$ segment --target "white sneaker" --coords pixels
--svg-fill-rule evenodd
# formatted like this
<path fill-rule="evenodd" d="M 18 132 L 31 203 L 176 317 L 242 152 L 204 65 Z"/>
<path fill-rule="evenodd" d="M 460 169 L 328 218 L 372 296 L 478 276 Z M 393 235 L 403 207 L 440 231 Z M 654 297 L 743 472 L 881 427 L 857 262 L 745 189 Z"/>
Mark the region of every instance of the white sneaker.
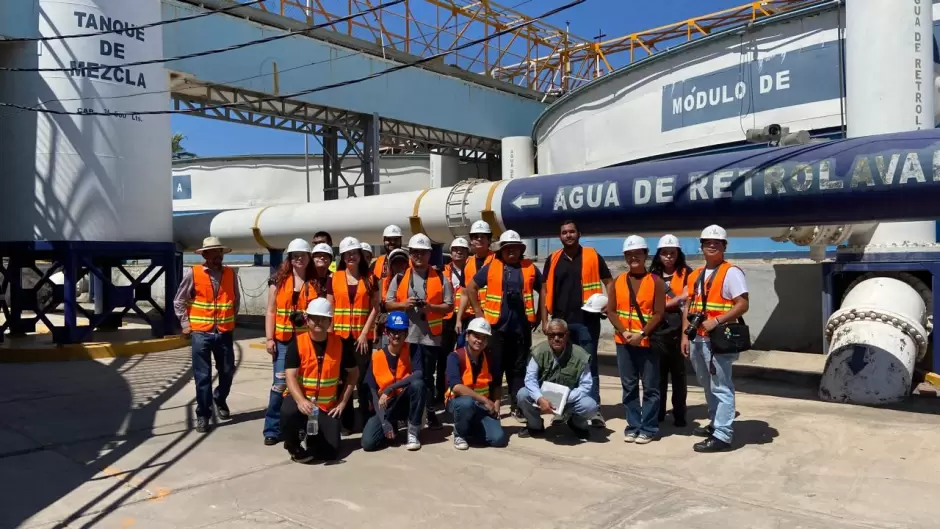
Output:
<path fill-rule="evenodd" d="M 632 433 L 627 433 L 624 438 L 624 442 L 629 443 L 633 443 L 637 441 L 638 436 L 638 432 L 630 432 Z"/>
<path fill-rule="evenodd" d="M 410 451 L 415 451 L 421 449 L 421 444 L 418 438 L 419 427 L 409 425 L 408 427 L 406 449 Z"/>
<path fill-rule="evenodd" d="M 469 450 L 469 445 L 465 439 L 459 436 L 455 435 L 454 438 L 454 448 L 458 450 Z"/>

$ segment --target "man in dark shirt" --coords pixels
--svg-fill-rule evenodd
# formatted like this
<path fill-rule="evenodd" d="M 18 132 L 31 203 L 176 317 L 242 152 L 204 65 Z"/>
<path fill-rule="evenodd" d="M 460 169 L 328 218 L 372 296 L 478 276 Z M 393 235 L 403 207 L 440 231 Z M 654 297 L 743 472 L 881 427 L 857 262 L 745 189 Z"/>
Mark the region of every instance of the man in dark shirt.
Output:
<path fill-rule="evenodd" d="M 580 245 L 580 233 L 574 221 L 563 221 L 560 230 L 562 249 L 555 251 L 546 261 L 543 271 L 544 283 L 540 294 L 544 300 L 542 317 L 543 333 L 547 335 L 547 324 L 553 319 L 563 319 L 568 325 L 569 339 L 587 351 L 591 358 L 591 374 L 593 382 L 591 396 L 600 406 L 597 348 L 600 336 L 601 314 L 581 310 L 592 294 L 603 294 L 612 280 L 612 275 L 605 260 L 592 248 L 586 248 Z M 605 422 L 599 411 L 591 420 L 592 426 L 600 428 L 605 426 Z"/>

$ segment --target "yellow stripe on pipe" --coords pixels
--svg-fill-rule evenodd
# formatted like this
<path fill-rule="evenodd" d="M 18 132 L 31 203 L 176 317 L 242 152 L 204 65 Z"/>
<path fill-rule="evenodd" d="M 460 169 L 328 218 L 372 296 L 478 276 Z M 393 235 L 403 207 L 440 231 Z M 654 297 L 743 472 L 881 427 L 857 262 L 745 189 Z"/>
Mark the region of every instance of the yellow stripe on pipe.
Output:
<path fill-rule="evenodd" d="M 492 232 L 491 236 L 494 240 L 501 235 L 503 231 L 498 222 L 496 214 L 492 209 L 492 202 L 496 191 L 499 186 L 507 182 L 507 180 L 502 180 L 491 185 L 490 189 L 488 192 L 485 207 L 481 212 L 481 218 L 489 224 Z"/>
<path fill-rule="evenodd" d="M 413 235 L 422 234 L 426 234 L 423 224 L 419 215 L 420 205 L 422 199 L 431 189 L 424 189 L 418 196 L 415 201 L 413 211 L 413 215 L 409 217 L 409 223 L 411 231 Z"/>
<path fill-rule="evenodd" d="M 255 217 L 252 227 L 252 233 L 255 240 L 259 246 L 266 249 L 271 250 L 272 248 L 265 240 L 262 235 L 259 226 L 259 221 L 262 214 L 267 209 L 272 206 L 266 206 L 261 208 Z"/>

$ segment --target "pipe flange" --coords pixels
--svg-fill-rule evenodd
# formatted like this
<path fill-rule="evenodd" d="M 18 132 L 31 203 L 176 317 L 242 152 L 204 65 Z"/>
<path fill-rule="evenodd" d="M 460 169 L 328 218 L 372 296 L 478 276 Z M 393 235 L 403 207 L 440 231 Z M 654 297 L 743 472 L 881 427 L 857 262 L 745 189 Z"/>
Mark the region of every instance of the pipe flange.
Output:
<path fill-rule="evenodd" d="M 837 246 L 845 241 L 851 234 L 853 225 L 830 225 L 826 226 L 817 226 L 817 237 L 812 244 L 827 246 Z"/>
<path fill-rule="evenodd" d="M 819 226 L 802 226 L 800 227 L 792 228 L 789 238 L 791 242 L 801 246 L 808 246 L 818 239 Z"/>
<path fill-rule="evenodd" d="M 783 232 L 779 235 L 770 237 L 770 239 L 776 242 L 784 243 L 790 241 L 790 234 L 793 232 L 794 228 L 793 226 L 786 228 L 782 228 Z"/>
<path fill-rule="evenodd" d="M 925 304 L 927 319 L 925 327 L 928 334 L 932 332 L 933 328 L 933 309 L 934 303 L 932 291 L 928 285 L 922 280 L 913 274 L 906 272 L 868 272 L 858 277 L 849 284 L 842 296 L 840 303 L 841 306 L 850 291 L 861 282 L 877 277 L 886 277 L 899 280 L 909 285 L 918 293 Z"/>
<path fill-rule="evenodd" d="M 854 307 L 837 311 L 830 316 L 825 329 L 825 340 L 828 344 L 836 330 L 846 323 L 857 322 L 867 322 L 887 324 L 907 334 L 917 345 L 919 359 L 927 352 L 927 332 L 923 325 L 902 314 L 875 307 Z"/>

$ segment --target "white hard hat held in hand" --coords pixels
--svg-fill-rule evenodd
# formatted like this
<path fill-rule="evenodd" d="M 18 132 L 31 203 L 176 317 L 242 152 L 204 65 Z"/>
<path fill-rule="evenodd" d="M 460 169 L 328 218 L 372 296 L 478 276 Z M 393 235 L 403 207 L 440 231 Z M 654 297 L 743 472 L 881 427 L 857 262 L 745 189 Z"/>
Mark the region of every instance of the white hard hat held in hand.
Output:
<path fill-rule="evenodd" d="M 427 235 L 421 234 L 420 233 L 413 236 L 409 239 L 408 246 L 409 250 L 431 250 L 432 248 L 431 242 Z"/>
<path fill-rule="evenodd" d="M 465 238 L 461 237 L 456 237 L 452 242 L 450 246 L 452 248 L 464 248 L 469 249 L 469 243 Z"/>
<path fill-rule="evenodd" d="M 325 254 L 329 255 L 332 260 L 333 256 L 333 250 L 328 244 L 324 243 L 319 243 L 315 246 L 314 246 L 311 253 L 314 254 Z"/>
<path fill-rule="evenodd" d="M 389 225 L 384 229 L 383 234 L 383 238 L 396 237 L 402 237 L 402 231 L 400 227 L 396 225 Z"/>
<path fill-rule="evenodd" d="M 478 220 L 471 225 L 470 234 L 490 234 L 492 233 L 490 225 L 486 221 Z"/>
<path fill-rule="evenodd" d="M 309 303 L 306 309 L 306 313 L 311 316 L 332 317 L 332 304 L 324 297 L 319 297 L 309 302 Z"/>
<path fill-rule="evenodd" d="M 602 313 L 606 311 L 608 301 L 608 297 L 605 295 L 596 293 L 591 295 L 582 307 L 582 310 L 593 313 Z"/>
<path fill-rule="evenodd" d="M 700 237 L 701 240 L 718 240 L 727 241 L 727 231 L 719 225 L 710 225 L 703 230 Z"/>
<path fill-rule="evenodd" d="M 361 250 L 361 245 L 357 238 L 351 237 L 346 237 L 340 242 L 339 249 L 340 254 L 346 253 L 346 252 L 354 250 Z"/>
<path fill-rule="evenodd" d="M 671 234 L 666 234 L 661 237 L 658 243 L 657 250 L 665 248 L 680 248 L 679 239 L 675 236 Z"/>
<path fill-rule="evenodd" d="M 648 245 L 645 238 L 641 237 L 637 235 L 630 235 L 625 239 L 623 244 L 622 251 L 625 252 L 633 250 L 638 250 L 643 249 L 648 250 Z"/>
<path fill-rule="evenodd" d="M 487 322 L 485 318 L 481 317 L 477 317 L 470 322 L 467 327 L 466 331 L 484 335 L 487 336 L 491 336 L 492 334 L 491 325 Z"/>
<path fill-rule="evenodd" d="M 291 241 L 286 248 L 285 252 L 289 254 L 293 252 L 300 252 L 311 253 L 311 247 L 309 243 L 305 240 L 301 238 L 298 238 Z"/>

